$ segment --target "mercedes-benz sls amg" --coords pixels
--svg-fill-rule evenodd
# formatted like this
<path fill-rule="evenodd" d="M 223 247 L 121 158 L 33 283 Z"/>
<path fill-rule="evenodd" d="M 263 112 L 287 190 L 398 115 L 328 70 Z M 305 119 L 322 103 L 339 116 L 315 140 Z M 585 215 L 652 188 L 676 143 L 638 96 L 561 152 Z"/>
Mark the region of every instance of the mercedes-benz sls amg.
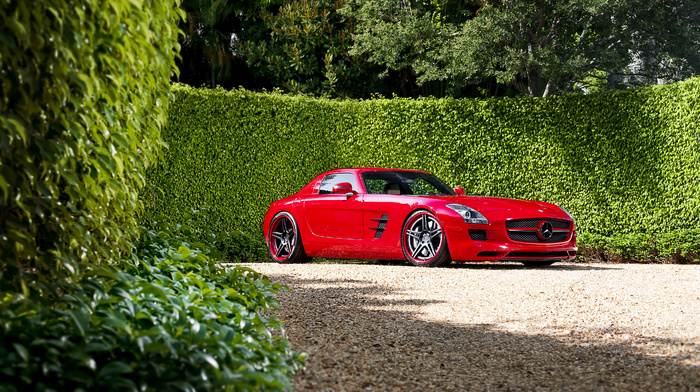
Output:
<path fill-rule="evenodd" d="M 422 171 L 369 168 L 354 168 L 333 170 L 319 175 L 295 194 L 272 203 L 264 219 L 264 234 L 272 259 L 280 263 L 304 262 L 313 257 L 391 260 L 407 260 L 416 266 L 443 266 L 453 261 L 517 261 L 526 265 L 541 266 L 576 258 L 577 251 L 575 222 L 571 215 L 560 207 L 546 202 L 489 197 L 464 196 L 461 187 L 452 188 L 433 175 Z"/>

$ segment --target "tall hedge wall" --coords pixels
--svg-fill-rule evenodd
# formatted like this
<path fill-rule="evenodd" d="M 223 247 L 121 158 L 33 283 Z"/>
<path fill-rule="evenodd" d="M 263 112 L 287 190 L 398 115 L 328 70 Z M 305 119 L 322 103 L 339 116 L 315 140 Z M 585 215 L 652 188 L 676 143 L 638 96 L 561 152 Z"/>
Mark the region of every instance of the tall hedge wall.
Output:
<path fill-rule="evenodd" d="M 672 85 L 590 96 L 569 96 L 540 99 L 384 99 L 342 102 L 244 91 L 205 90 L 176 85 L 164 139 L 169 145 L 164 162 L 148 175 L 149 190 L 142 196 L 154 211 L 176 216 L 207 205 L 213 210 L 209 222 L 201 222 L 219 230 L 244 229 L 260 237 L 262 218 L 270 202 L 295 192 L 320 172 L 339 167 L 371 166 L 416 169 L 432 172 L 452 184 L 462 186 L 468 194 L 543 200 L 561 205 L 576 217 L 583 245 L 594 247 L 618 246 L 618 253 L 642 249 L 663 254 L 698 252 L 700 241 L 697 219 L 700 212 L 700 78 Z"/>
<path fill-rule="evenodd" d="M 118 258 L 122 252 L 129 252 L 140 204 L 137 191 L 145 184 L 145 168 L 154 161 L 161 146 L 160 131 L 166 119 L 171 75 L 179 47 L 177 41 L 177 23 L 182 18 L 178 0 L 114 0 L 107 2 L 96 0 L 5 0 L 0 7 L 0 147 L 0 292 L 28 292 L 27 284 L 40 287 L 63 276 L 72 277 L 85 263 Z"/>

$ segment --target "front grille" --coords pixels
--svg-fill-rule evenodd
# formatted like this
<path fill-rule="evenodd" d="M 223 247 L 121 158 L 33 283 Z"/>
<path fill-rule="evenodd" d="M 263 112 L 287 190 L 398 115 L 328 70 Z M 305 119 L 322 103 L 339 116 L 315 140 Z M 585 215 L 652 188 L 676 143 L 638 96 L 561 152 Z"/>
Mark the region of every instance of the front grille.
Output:
<path fill-rule="evenodd" d="M 568 252 L 564 251 L 546 252 L 531 252 L 515 251 L 507 254 L 506 259 L 511 259 L 511 258 L 515 259 L 520 258 L 565 258 L 569 256 Z"/>
<path fill-rule="evenodd" d="M 554 243 L 566 241 L 570 236 L 572 228 L 572 222 L 564 220 L 541 218 L 535 219 L 523 219 L 506 221 L 505 225 L 507 230 L 507 234 L 510 239 L 514 241 L 530 243 Z M 538 227 L 542 221 L 550 222 L 553 231 L 550 238 L 545 239 L 541 239 L 539 235 L 540 231 Z"/>
<path fill-rule="evenodd" d="M 539 238 L 537 237 L 536 233 L 532 232 L 509 232 L 508 234 L 509 238 L 515 241 L 526 242 L 539 242 Z"/>
<path fill-rule="evenodd" d="M 473 229 L 469 229 L 469 238 L 475 241 L 486 241 L 487 239 L 487 235 L 485 230 Z"/>
<path fill-rule="evenodd" d="M 544 220 L 549 221 L 555 229 L 570 229 L 570 222 L 561 220 L 544 219 L 540 218 L 541 219 L 531 219 L 515 220 L 511 220 L 506 222 L 506 228 L 511 229 L 520 229 L 531 228 L 535 229 L 540 222 Z"/>
<path fill-rule="evenodd" d="M 566 240 L 568 236 L 568 232 L 554 233 L 549 239 L 543 240 L 540 239 L 535 231 L 531 232 L 508 232 L 508 235 L 511 240 L 522 242 L 539 243 L 545 243 L 562 242 Z"/>
<path fill-rule="evenodd" d="M 513 228 L 517 229 L 524 228 L 536 228 L 538 223 L 543 219 L 536 219 L 534 220 L 515 220 L 507 221 L 506 224 L 506 228 Z"/>

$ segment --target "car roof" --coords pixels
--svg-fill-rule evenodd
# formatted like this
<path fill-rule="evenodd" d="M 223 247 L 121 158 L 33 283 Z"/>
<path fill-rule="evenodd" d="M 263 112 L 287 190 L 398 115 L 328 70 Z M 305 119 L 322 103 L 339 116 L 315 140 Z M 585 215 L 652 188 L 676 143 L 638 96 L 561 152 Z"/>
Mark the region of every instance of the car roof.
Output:
<path fill-rule="evenodd" d="M 320 182 L 322 178 L 329 174 L 340 173 L 352 173 L 358 175 L 364 172 L 379 171 L 395 171 L 416 172 L 430 174 L 430 173 L 418 170 L 402 169 L 381 168 L 371 167 L 359 167 L 355 168 L 341 168 L 328 171 L 321 173 L 314 178 L 301 189 L 294 195 L 312 194 Z"/>
<path fill-rule="evenodd" d="M 398 171 L 417 172 L 426 173 L 428 172 L 418 170 L 406 169 L 379 168 L 373 167 L 361 167 L 357 168 L 344 168 L 336 169 L 322 173 L 323 175 L 335 173 L 340 172 L 353 172 L 360 173 L 370 171 Z"/>

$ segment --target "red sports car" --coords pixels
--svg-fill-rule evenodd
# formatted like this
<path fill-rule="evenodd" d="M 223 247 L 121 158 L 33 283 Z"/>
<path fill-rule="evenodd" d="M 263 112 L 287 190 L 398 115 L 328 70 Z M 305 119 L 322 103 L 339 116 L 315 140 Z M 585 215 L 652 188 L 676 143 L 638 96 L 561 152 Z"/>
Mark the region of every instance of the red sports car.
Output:
<path fill-rule="evenodd" d="M 354 168 L 333 170 L 319 175 L 296 194 L 272 203 L 264 218 L 264 234 L 273 260 L 283 264 L 307 261 L 311 257 L 348 258 L 390 260 L 405 259 L 417 266 L 439 266 L 449 264 L 452 260 L 473 261 L 508 260 L 536 266 L 549 265 L 557 261 L 575 259 L 577 251 L 575 223 L 571 215 L 558 206 L 545 202 L 486 197 L 464 196 L 461 188 L 451 188 L 432 174 L 420 171 L 371 168 Z"/>

